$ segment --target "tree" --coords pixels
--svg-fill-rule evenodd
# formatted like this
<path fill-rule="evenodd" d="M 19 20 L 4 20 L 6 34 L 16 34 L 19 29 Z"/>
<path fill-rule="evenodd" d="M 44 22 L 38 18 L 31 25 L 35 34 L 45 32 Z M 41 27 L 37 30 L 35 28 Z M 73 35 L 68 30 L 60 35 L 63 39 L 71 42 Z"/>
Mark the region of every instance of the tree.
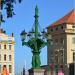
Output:
<path fill-rule="evenodd" d="M 11 18 L 15 15 L 14 10 L 14 4 L 16 4 L 16 0 L 0 0 L 0 26 L 2 22 L 5 22 L 3 18 L 3 13 L 5 9 L 7 11 L 5 12 L 7 17 L 7 18 Z M 19 3 L 21 3 L 21 0 L 18 0 Z"/>

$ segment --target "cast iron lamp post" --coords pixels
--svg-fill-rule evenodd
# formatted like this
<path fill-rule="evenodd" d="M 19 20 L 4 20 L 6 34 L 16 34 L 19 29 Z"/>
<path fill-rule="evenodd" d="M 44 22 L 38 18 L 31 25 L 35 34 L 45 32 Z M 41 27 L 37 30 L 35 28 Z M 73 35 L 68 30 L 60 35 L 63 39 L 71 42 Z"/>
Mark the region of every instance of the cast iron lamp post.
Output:
<path fill-rule="evenodd" d="M 40 57 L 40 55 L 41 49 L 47 45 L 47 42 L 45 38 L 46 34 L 46 33 L 43 29 L 43 32 L 40 32 L 38 28 L 38 16 L 39 18 L 38 13 L 38 8 L 36 5 L 35 12 L 35 17 L 34 15 L 35 19 L 35 25 L 33 29 L 31 29 L 33 30 L 28 33 L 25 32 L 25 30 L 22 31 L 20 35 L 21 35 L 22 45 L 23 47 L 24 45 L 30 47 L 32 50 L 32 55 L 33 53 L 32 60 L 32 68 L 37 69 L 39 69 L 41 64 Z M 27 37 L 28 37 L 27 43 L 26 41 L 25 41 Z"/>

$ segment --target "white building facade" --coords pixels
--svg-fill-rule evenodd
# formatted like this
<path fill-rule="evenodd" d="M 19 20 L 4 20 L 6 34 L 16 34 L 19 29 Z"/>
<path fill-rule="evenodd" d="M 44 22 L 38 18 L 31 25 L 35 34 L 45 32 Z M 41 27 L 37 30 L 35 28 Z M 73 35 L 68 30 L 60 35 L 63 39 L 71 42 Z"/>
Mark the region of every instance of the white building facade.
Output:
<path fill-rule="evenodd" d="M 14 39 L 13 34 L 10 36 L 6 35 L 4 31 L 2 30 L 4 29 L 0 29 L 0 75 L 2 74 L 3 66 L 6 66 L 7 70 L 9 74 L 10 75 L 14 75 Z"/>

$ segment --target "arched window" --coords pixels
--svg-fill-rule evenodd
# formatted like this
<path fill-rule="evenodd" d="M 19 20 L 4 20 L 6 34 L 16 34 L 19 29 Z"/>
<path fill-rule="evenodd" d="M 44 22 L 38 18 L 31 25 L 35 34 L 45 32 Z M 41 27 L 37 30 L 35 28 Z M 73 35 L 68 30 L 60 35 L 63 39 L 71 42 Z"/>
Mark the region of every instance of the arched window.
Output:
<path fill-rule="evenodd" d="M 1 72 L 1 64 L 0 66 L 0 74 Z"/>
<path fill-rule="evenodd" d="M 4 65 L 2 66 L 6 68 L 6 65 Z"/>
<path fill-rule="evenodd" d="M 6 45 L 4 45 L 4 49 L 6 49 Z"/>
<path fill-rule="evenodd" d="M 6 61 L 6 53 L 4 56 L 4 61 Z"/>
<path fill-rule="evenodd" d="M 9 61 L 11 61 L 11 55 L 9 55 Z"/>
<path fill-rule="evenodd" d="M 9 50 L 13 49 L 12 48 L 12 45 L 9 45 Z"/>
<path fill-rule="evenodd" d="M 12 73 L 12 65 L 9 65 L 9 73 Z"/>
<path fill-rule="evenodd" d="M 0 45 L 0 50 L 1 48 L 1 43 Z"/>
<path fill-rule="evenodd" d="M 0 55 L 0 62 L 1 60 L 1 53 Z"/>

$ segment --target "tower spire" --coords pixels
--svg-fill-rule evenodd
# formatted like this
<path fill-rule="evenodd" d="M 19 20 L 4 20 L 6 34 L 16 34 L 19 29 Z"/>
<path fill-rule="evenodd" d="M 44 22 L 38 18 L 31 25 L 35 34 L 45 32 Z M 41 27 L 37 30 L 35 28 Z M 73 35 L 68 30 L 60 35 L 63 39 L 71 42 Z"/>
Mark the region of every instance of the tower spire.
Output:
<path fill-rule="evenodd" d="M 38 17 L 38 6 L 36 4 L 35 12 L 35 16 Z"/>
<path fill-rule="evenodd" d="M 34 15 L 35 19 L 35 38 L 38 38 L 38 16 L 39 18 L 38 13 L 38 8 L 36 4 L 35 13 L 35 17 Z"/>

